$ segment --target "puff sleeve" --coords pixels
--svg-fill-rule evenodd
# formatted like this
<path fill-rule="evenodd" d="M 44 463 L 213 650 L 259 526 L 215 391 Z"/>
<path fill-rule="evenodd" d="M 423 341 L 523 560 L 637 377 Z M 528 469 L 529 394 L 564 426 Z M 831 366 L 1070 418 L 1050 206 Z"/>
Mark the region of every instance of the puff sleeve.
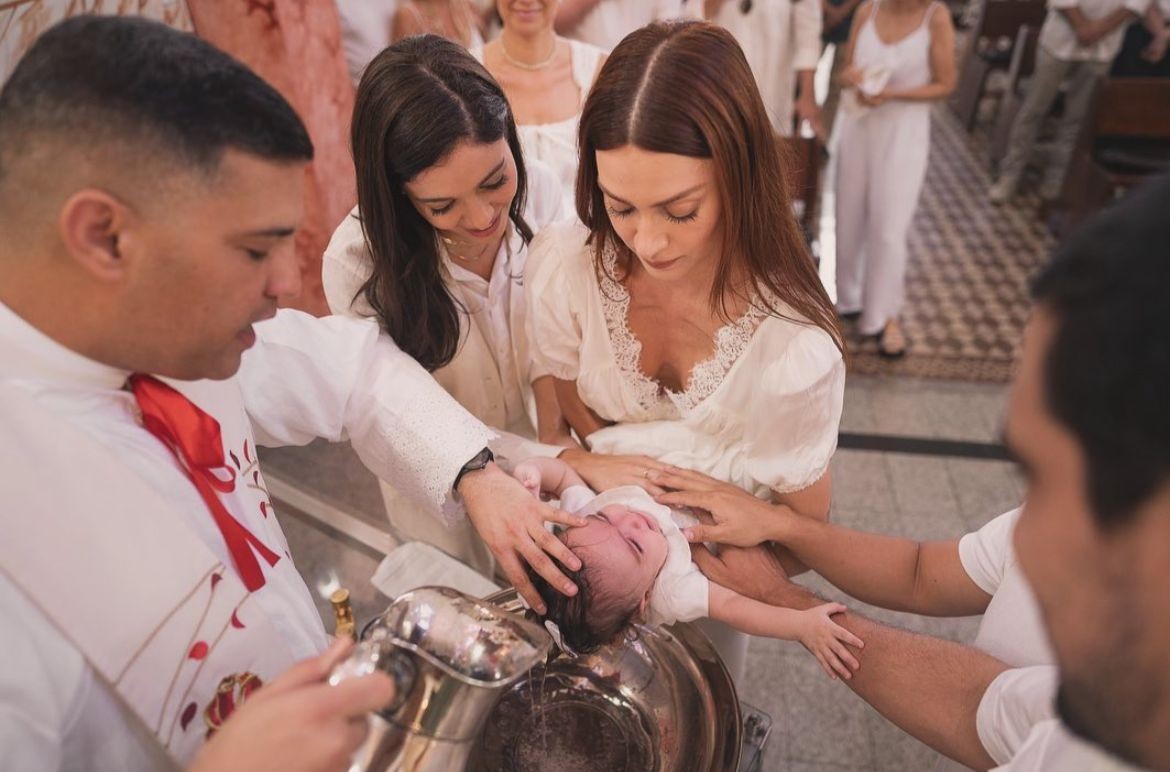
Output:
<path fill-rule="evenodd" d="M 829 335 L 820 329 L 806 326 L 790 339 L 782 354 L 774 359 L 761 374 L 753 407 L 753 419 L 746 422 L 745 433 L 746 451 L 745 470 L 749 476 L 781 494 L 800 490 L 813 484 L 826 473 L 836 447 L 843 402 L 845 366 L 840 352 Z"/>

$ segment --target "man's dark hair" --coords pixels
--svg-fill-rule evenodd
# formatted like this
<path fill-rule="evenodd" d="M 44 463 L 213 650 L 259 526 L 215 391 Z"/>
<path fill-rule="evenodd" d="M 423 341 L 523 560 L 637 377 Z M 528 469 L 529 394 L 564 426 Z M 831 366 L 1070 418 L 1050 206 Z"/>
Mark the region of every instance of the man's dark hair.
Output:
<path fill-rule="evenodd" d="M 213 174 L 225 150 L 232 148 L 273 161 L 311 160 L 314 151 L 305 127 L 285 98 L 243 64 L 196 37 L 146 19 L 99 16 L 81 16 L 61 22 L 44 33 L 23 56 L 0 93 L 0 182 L 15 158 L 46 137 L 60 136 L 83 147 L 110 143 L 159 155 Z"/>
<path fill-rule="evenodd" d="M 1048 409 L 1077 439 L 1085 455 L 1089 501 L 1103 527 L 1129 522 L 1138 507 L 1170 482 L 1170 177 L 1162 177 L 1133 193 L 1074 232 L 1033 282 L 1033 295 L 1037 302 L 1055 315 L 1056 330 L 1044 366 L 1044 391 Z"/>

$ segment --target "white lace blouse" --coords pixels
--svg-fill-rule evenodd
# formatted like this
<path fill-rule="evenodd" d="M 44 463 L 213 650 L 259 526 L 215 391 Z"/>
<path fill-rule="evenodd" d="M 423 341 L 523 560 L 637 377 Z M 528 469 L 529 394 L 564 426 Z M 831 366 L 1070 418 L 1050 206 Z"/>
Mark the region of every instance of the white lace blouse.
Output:
<path fill-rule="evenodd" d="M 694 367 L 684 392 L 667 391 L 639 369 L 641 345 L 626 325 L 629 297 L 623 286 L 610 278 L 616 254 L 604 255 L 607 269 L 599 280 L 584 226 L 566 223 L 547 228 L 531 243 L 525 278 L 531 342 L 538 367 L 563 380 L 575 380 L 582 400 L 603 419 L 615 423 L 587 437 L 594 452 L 644 454 L 733 483 L 760 497 L 807 488 L 824 474 L 835 449 L 842 404 L 845 370 L 842 357 L 828 334 L 818 328 L 773 316 L 759 305 L 717 332 L 714 355 Z"/>

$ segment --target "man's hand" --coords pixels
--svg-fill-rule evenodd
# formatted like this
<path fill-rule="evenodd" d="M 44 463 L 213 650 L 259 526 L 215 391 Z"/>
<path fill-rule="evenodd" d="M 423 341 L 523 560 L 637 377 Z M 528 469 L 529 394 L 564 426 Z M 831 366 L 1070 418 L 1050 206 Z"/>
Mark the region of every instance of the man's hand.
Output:
<path fill-rule="evenodd" d="M 719 555 L 714 555 L 703 545 L 694 543 L 691 547 L 693 559 L 700 569 L 711 581 L 745 596 L 770 605 L 793 605 L 801 609 L 809 607 L 809 604 L 789 604 L 789 597 L 804 590 L 791 583 L 775 554 L 766 545 L 747 548 L 733 547 L 721 547 Z M 815 605 L 819 601 L 805 592 Z"/>
<path fill-rule="evenodd" d="M 463 498 L 468 516 L 476 530 L 496 558 L 505 575 L 519 593 L 537 613 L 544 614 L 547 609 L 523 568 L 525 562 L 553 586 L 567 595 L 574 595 L 578 588 L 557 567 L 550 558 L 550 554 L 571 570 L 578 570 L 582 563 L 566 546 L 544 527 L 545 521 L 570 526 L 585 525 L 585 519 L 554 509 L 534 498 L 520 483 L 493 463 L 481 470 L 467 473 L 460 481 L 459 492 Z"/>
<path fill-rule="evenodd" d="M 348 654 L 353 644 L 342 638 L 318 657 L 298 663 L 272 682 L 258 690 L 231 715 L 216 734 L 205 744 L 188 768 L 189 772 L 249 772 L 260 769 L 284 770 L 288 772 L 319 772 L 344 770 L 349 767 L 352 755 L 365 739 L 367 729 L 366 714 L 385 706 L 394 699 L 393 681 L 384 673 L 374 673 L 330 686 L 326 680 L 332 668 Z"/>
<path fill-rule="evenodd" d="M 768 541 L 784 541 L 786 519 L 799 516 L 787 506 L 770 504 L 729 483 L 723 482 L 698 472 L 671 467 L 666 471 L 651 474 L 651 481 L 660 486 L 674 490 L 654 497 L 660 503 L 673 506 L 685 506 L 708 511 L 713 523 L 693 526 L 683 531 L 690 542 L 715 542 L 743 547 L 749 547 Z"/>
<path fill-rule="evenodd" d="M 652 474 L 670 469 L 667 465 L 647 456 L 596 454 L 578 448 L 567 450 L 559 455 L 559 458 L 569 464 L 577 474 L 581 476 L 593 490 L 602 491 L 615 487 L 630 485 L 641 487 L 652 495 L 664 494 L 665 490 L 652 482 Z"/>

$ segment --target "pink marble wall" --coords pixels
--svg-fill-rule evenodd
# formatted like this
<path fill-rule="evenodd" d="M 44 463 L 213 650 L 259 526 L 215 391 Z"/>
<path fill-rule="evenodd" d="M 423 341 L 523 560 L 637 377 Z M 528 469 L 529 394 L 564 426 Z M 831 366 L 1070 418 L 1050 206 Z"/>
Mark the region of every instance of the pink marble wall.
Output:
<path fill-rule="evenodd" d="M 356 202 L 355 176 L 347 138 L 355 95 L 343 55 L 338 14 L 334 0 L 186 0 L 196 33 L 249 65 L 286 97 L 306 123 L 315 147 L 315 159 L 305 177 L 305 221 L 297 236 L 297 249 L 305 285 L 300 298 L 288 304 L 319 315 L 328 312 L 321 285 L 321 256 L 333 230 Z"/>

